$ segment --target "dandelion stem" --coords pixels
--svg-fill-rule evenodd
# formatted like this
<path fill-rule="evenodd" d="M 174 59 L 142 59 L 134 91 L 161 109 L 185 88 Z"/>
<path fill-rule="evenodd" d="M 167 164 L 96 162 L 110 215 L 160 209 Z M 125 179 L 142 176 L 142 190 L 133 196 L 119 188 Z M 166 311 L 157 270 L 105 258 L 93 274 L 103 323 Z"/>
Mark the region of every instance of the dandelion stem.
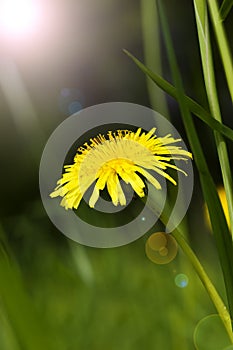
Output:
<path fill-rule="evenodd" d="M 229 313 L 222 299 L 218 293 L 216 289 L 198 258 L 184 237 L 180 229 L 176 228 L 173 232 L 169 233 L 174 237 L 195 270 L 205 288 L 217 311 L 224 325 L 232 344 L 233 344 L 233 336 L 231 322 L 231 318 Z M 167 210 L 163 210 L 163 212 L 160 216 L 160 221 L 166 226 L 168 221 L 168 217 L 169 209 L 167 205 Z M 156 207 L 151 203 L 147 201 L 146 203 L 152 211 L 156 213 Z"/>
<path fill-rule="evenodd" d="M 176 240 L 179 245 L 191 263 L 193 267 L 197 273 L 212 301 L 215 306 L 218 313 L 225 327 L 230 339 L 233 345 L 233 335 L 231 325 L 231 321 L 229 313 L 227 309 L 217 291 L 203 267 L 195 254 L 184 238 L 179 230 L 175 229 L 171 234 Z"/>

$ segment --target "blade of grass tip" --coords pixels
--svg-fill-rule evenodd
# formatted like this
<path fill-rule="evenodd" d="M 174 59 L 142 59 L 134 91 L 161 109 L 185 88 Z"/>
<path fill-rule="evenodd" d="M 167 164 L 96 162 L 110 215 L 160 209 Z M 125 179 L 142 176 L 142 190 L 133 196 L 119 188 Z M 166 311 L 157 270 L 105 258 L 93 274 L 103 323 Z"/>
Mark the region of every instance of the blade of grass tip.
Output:
<path fill-rule="evenodd" d="M 76 269 L 86 285 L 90 287 L 94 284 L 94 272 L 90 261 L 87 255 L 86 251 L 84 247 L 72 241 L 68 242 L 70 249 L 71 255 L 73 259 Z"/>
<path fill-rule="evenodd" d="M 161 56 L 160 40 L 158 24 L 158 18 L 156 4 L 154 0 L 141 0 L 141 14 L 142 28 L 143 44 L 144 58 L 147 66 L 154 71 L 160 72 L 162 71 Z M 150 102 L 152 108 L 162 114 L 165 115 L 168 120 L 169 118 L 169 114 L 165 98 L 164 92 L 158 87 L 147 77 L 147 85 Z"/>
<path fill-rule="evenodd" d="M 216 0 L 207 0 L 209 7 L 212 21 L 220 53 L 223 64 L 224 70 L 226 77 L 227 82 L 229 91 L 231 96 L 231 100 L 233 101 L 233 86 L 232 82 L 233 76 L 233 64 L 231 54 L 226 36 L 225 32 L 220 15 L 218 7 Z"/>
<path fill-rule="evenodd" d="M 185 101 L 188 106 L 190 111 L 207 125 L 212 129 L 217 131 L 226 137 L 233 142 L 233 130 L 227 126 L 223 124 L 212 118 L 210 114 L 205 109 L 192 99 L 184 94 Z M 133 55 L 125 49 L 123 51 L 138 67 L 141 71 L 145 74 L 158 86 L 171 96 L 177 100 L 178 100 L 177 89 L 171 84 L 163 78 L 157 74 L 152 71 Z"/>
<path fill-rule="evenodd" d="M 233 6 L 233 0 L 224 0 L 222 3 L 221 7 L 220 8 L 220 16 L 222 20 L 225 20 L 227 17 L 230 11 L 232 6 Z"/>
<path fill-rule="evenodd" d="M 25 294 L 20 276 L 14 266 L 10 266 L 4 258 L 0 257 L 0 280 L 1 278 L 0 294 L 4 309 L 8 317 L 17 339 L 18 343 L 26 350 L 30 350 L 52 349 L 45 338 L 44 331 L 41 331 L 41 325 L 35 316 L 33 311 L 34 307 Z"/>
<path fill-rule="evenodd" d="M 194 0 L 194 5 L 198 34 L 201 56 L 205 85 L 210 108 L 212 117 L 222 123 L 222 119 L 218 99 L 215 79 L 213 62 L 209 31 L 207 11 L 206 2 L 205 0 Z M 222 136 L 219 133 L 215 132 L 215 138 L 217 149 L 223 180 L 223 182 L 226 193 L 228 210 L 230 218 L 230 228 L 233 239 L 233 199 L 232 195 L 233 191 L 232 182 L 232 177 L 229 160 L 226 143 Z"/>
<path fill-rule="evenodd" d="M 22 350 L 22 348 L 20 348 L 18 343 L 16 339 L 11 326 L 5 314 L 3 309 L 0 303 L 0 327 L 1 331 L 0 336 L 0 348 L 3 349 L 18 350 Z"/>
<path fill-rule="evenodd" d="M 14 261 L 9 257 L 11 256 L 9 247 L 7 247 L 8 254 L 3 254 L 0 249 L 0 294 L 2 307 L 8 319 L 20 348 L 27 350 L 56 349 L 51 345 L 54 340 L 47 335 L 44 323 L 39 320 L 36 311 L 32 302 L 25 291 L 20 271 Z M 2 228 L 0 224 L 1 236 L 5 236 Z"/>
<path fill-rule="evenodd" d="M 230 315 L 233 320 L 233 247 L 226 220 L 217 192 L 216 188 L 206 162 L 199 140 L 190 112 L 188 106 L 184 97 L 184 93 L 182 81 L 179 71 L 174 51 L 167 22 L 162 5 L 161 1 L 158 0 L 161 23 L 162 28 L 169 61 L 173 78 L 175 82 L 175 86 L 177 87 L 178 99 L 182 117 L 189 141 L 199 173 L 203 194 L 208 207 L 212 227 L 215 238 L 225 283 Z"/>

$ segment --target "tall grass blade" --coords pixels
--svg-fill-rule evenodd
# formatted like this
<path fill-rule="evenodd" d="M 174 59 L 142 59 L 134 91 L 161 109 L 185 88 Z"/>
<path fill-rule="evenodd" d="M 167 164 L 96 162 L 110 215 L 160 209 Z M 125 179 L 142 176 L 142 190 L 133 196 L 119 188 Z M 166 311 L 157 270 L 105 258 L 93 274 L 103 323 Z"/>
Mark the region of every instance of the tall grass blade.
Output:
<path fill-rule="evenodd" d="M 156 3 L 154 0 L 141 0 L 141 8 L 142 28 L 143 44 L 144 58 L 146 65 L 152 70 L 158 72 L 158 74 L 162 74 L 162 65 L 161 58 L 162 60 L 161 43 L 159 25 L 158 11 Z M 158 86 L 154 84 L 152 80 L 146 75 L 147 86 L 150 103 L 151 107 L 158 112 L 170 120 L 169 113 L 165 96 L 165 92 L 161 90 Z M 169 189 L 169 200 L 175 201 L 176 197 L 176 190 L 172 185 Z M 178 225 L 181 227 L 182 225 L 182 231 L 186 233 L 186 237 L 188 237 L 187 222 L 186 218 L 183 218 L 182 222 Z M 158 120 L 158 130 L 160 125 Z"/>
<path fill-rule="evenodd" d="M 159 30 L 159 22 L 158 18 L 156 2 L 153 0 L 141 0 L 142 26 L 143 43 L 144 59 L 146 64 L 150 69 L 159 73 L 159 75 L 162 71 L 161 54 L 161 50 Z M 164 92 L 158 87 L 147 77 L 147 85 L 150 102 L 152 108 L 168 118 L 169 114 L 165 98 Z"/>
<path fill-rule="evenodd" d="M 211 112 L 212 117 L 222 123 L 222 119 L 218 99 L 216 86 L 212 53 L 209 31 L 207 11 L 206 2 L 205 0 L 194 0 L 194 6 L 197 26 L 203 71 L 207 95 Z M 233 239 L 233 196 L 232 177 L 229 160 L 226 143 L 222 136 L 219 133 L 215 132 L 215 138 L 221 169 L 227 200 L 228 210 L 230 218 L 230 224 L 232 236 Z"/>
<path fill-rule="evenodd" d="M 205 109 L 192 99 L 186 95 L 184 95 L 185 100 L 191 112 L 195 115 L 212 129 L 217 131 L 232 141 L 233 141 L 233 130 L 225 125 L 212 118 L 211 117 L 210 113 L 205 110 Z M 128 51 L 124 49 L 123 52 L 130 58 L 131 58 L 141 71 L 145 74 L 157 85 L 171 96 L 178 100 L 177 89 L 171 84 L 163 78 L 151 70 L 147 67 L 133 55 Z"/>
<path fill-rule="evenodd" d="M 162 29 L 172 74 L 177 90 L 178 100 L 184 124 L 189 141 L 199 173 L 203 194 L 207 204 L 210 216 L 211 223 L 216 242 L 225 283 L 231 320 L 233 318 L 233 247 L 226 220 L 213 180 L 208 168 L 199 140 L 189 109 L 189 107 L 184 96 L 184 91 L 182 81 L 178 67 L 166 18 L 163 9 L 161 1 L 158 0 Z"/>
<path fill-rule="evenodd" d="M 216 0 L 207 0 L 209 7 L 212 21 L 220 53 L 222 60 L 228 86 L 229 91 L 230 93 L 231 99 L 233 102 L 233 86 L 232 82 L 233 78 L 233 63 L 230 50 L 228 43 L 220 14 Z"/>
<path fill-rule="evenodd" d="M 233 0 L 223 0 L 222 4 L 220 8 L 220 16 L 222 20 L 225 20 L 227 17 L 233 5 Z"/>

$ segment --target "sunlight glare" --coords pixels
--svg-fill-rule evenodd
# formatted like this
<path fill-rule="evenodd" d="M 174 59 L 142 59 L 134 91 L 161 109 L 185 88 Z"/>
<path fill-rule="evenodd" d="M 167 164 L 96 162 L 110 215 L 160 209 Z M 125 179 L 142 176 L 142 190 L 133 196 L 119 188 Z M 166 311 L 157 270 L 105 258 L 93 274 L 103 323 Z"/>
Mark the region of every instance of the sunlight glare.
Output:
<path fill-rule="evenodd" d="M 39 13 L 38 2 L 30 0 L 2 0 L 0 4 L 0 21 L 1 31 L 6 35 L 12 37 L 18 37 L 26 34 L 30 34 L 34 30 L 36 29 L 38 23 L 39 17 Z"/>

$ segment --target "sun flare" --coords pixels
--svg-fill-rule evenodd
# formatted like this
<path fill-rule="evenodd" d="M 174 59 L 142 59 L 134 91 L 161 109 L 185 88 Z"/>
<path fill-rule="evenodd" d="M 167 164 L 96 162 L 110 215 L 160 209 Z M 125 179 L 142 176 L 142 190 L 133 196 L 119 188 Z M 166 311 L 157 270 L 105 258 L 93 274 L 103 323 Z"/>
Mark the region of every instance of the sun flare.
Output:
<path fill-rule="evenodd" d="M 7 36 L 12 37 L 18 37 L 23 35 L 28 34 L 36 28 L 38 23 L 40 13 L 39 9 L 38 2 L 29 0 L 2 0 L 0 3 L 0 24 L 2 32 Z"/>

